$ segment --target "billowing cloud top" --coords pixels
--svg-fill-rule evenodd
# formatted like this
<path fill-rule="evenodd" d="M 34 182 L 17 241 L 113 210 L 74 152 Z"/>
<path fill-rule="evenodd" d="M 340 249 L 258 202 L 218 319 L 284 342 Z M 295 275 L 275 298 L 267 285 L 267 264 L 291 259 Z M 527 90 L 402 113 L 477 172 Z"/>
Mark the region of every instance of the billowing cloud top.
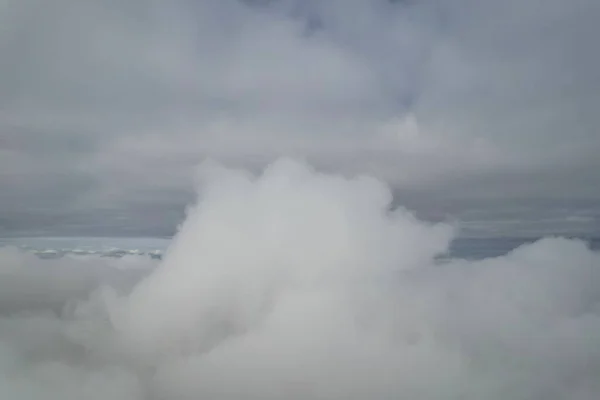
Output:
<path fill-rule="evenodd" d="M 318 173 L 303 164 L 281 159 L 258 176 L 209 164 L 201 170 L 202 195 L 160 261 L 137 255 L 118 259 L 93 255 L 44 260 L 11 248 L 0 248 L 0 398 L 20 400 L 165 400 L 169 399 L 256 400 L 452 399 L 593 400 L 600 399 L 600 255 L 580 240 L 548 238 L 524 245 L 503 256 L 479 260 L 440 260 L 437 256 L 446 253 L 454 232 L 449 225 L 422 222 L 404 208 L 391 208 L 392 193 L 384 183 L 369 177 L 346 179 L 338 175 Z"/>
<path fill-rule="evenodd" d="M 100 231 L 126 226 L 159 233 L 172 226 L 182 205 L 188 200 L 193 166 L 207 155 L 250 166 L 260 166 L 281 154 L 307 157 L 320 167 L 348 172 L 366 171 L 384 178 L 409 197 L 424 198 L 564 198 L 590 202 L 598 198 L 598 110 L 600 103 L 600 56 L 597 47 L 599 7 L 597 0 L 417 1 L 352 0 L 310 1 L 288 0 L 262 1 L 206 0 L 141 1 L 4 0 L 0 4 L 0 215 L 6 232 L 57 226 L 74 229 L 93 220 Z M 161 218 L 147 219 L 148 214 L 161 214 Z"/>

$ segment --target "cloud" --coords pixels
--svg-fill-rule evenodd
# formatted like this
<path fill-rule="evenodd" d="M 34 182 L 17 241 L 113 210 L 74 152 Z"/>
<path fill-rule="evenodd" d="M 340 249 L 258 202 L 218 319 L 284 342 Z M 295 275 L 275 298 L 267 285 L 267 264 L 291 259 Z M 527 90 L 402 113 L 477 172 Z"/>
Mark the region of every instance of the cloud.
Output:
<path fill-rule="evenodd" d="M 488 181 L 503 183 L 497 192 L 506 197 L 542 197 L 598 198 L 597 185 L 588 184 L 597 178 L 599 65 L 595 44 L 598 7 L 594 0 L 508 1 L 325 1 L 172 1 L 167 4 L 155 1 L 91 2 L 84 3 L 7 0 L 2 4 L 0 44 L 0 162 L 2 191 L 3 217 L 18 226 L 21 219 L 12 216 L 31 213 L 69 220 L 74 214 L 106 210 L 127 213 L 155 198 L 152 208 L 162 210 L 183 205 L 191 187 L 193 167 L 207 155 L 244 166 L 264 166 L 279 155 L 305 156 L 320 167 L 349 173 L 366 172 L 379 176 L 401 190 L 427 196 L 460 196 L 475 185 L 486 191 Z M 521 185 L 518 176 L 526 176 L 537 185 Z"/>
<path fill-rule="evenodd" d="M 0 384 L 3 397 L 13 399 L 180 399 L 381 398 L 400 397 L 434 399 L 457 397 L 465 399 L 543 398 L 592 400 L 599 396 L 600 257 L 580 241 L 550 237 L 521 247 L 504 256 L 477 261 L 455 260 L 439 261 L 436 256 L 445 252 L 454 233 L 452 226 L 422 222 L 404 208 L 390 210 L 391 192 L 387 186 L 374 178 L 322 174 L 303 164 L 286 159 L 275 162 L 260 176 L 210 163 L 202 167 L 199 182 L 203 195 L 192 208 L 161 263 L 143 258 L 115 260 L 95 257 L 43 260 L 9 249 L 1 249 Z"/>

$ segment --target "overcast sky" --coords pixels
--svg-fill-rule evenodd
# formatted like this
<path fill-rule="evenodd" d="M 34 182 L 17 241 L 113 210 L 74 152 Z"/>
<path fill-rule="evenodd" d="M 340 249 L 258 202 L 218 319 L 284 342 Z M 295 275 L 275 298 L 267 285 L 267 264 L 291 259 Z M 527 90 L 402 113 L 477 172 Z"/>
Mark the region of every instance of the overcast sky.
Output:
<path fill-rule="evenodd" d="M 181 218 L 185 204 L 192 199 L 194 167 L 208 156 L 257 169 L 282 154 L 307 158 L 318 167 L 348 173 L 369 172 L 391 183 L 400 202 L 433 219 L 451 215 L 464 220 L 466 229 L 497 234 L 569 230 L 591 232 L 600 230 L 600 49 L 600 2 L 596 0 L 196 0 L 1 0 L 0 5 L 0 234 L 50 234 L 149 235 L 170 234 Z"/>

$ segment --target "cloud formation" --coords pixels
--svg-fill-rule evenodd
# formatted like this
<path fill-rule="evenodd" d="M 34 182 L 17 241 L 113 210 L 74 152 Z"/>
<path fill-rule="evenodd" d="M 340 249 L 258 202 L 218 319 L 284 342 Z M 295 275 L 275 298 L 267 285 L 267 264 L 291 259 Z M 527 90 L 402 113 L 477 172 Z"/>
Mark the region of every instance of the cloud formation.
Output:
<path fill-rule="evenodd" d="M 388 187 L 374 178 L 320 174 L 300 163 L 280 159 L 259 176 L 205 164 L 199 182 L 204 195 L 195 203 L 161 264 L 149 259 L 76 258 L 44 261 L 10 249 L 0 249 L 0 285 L 14 290 L 0 290 L 0 394 L 6 399 L 154 399 L 378 399 L 403 397 L 429 399 L 597 399 L 600 393 L 597 377 L 600 370 L 600 256 L 580 241 L 550 237 L 519 248 L 505 256 L 477 261 L 435 259 L 446 251 L 453 234 L 452 226 L 421 222 L 404 208 L 390 209 L 391 193 Z M 83 295 L 100 286 L 86 301 Z"/>
<path fill-rule="evenodd" d="M 27 215 L 56 220 L 59 226 L 88 213 L 132 216 L 140 206 L 164 214 L 188 202 L 193 166 L 208 155 L 239 165 L 263 166 L 279 155 L 306 156 L 319 167 L 351 173 L 368 172 L 383 178 L 400 190 L 426 197 L 436 196 L 476 198 L 489 191 L 502 197 L 597 199 L 598 105 L 600 58 L 596 49 L 598 5 L 596 0 L 454 1 L 294 1 L 140 1 L 74 3 L 70 1 L 6 0 L 0 8 L 0 167 L 2 215 L 6 225 L 27 226 Z"/>

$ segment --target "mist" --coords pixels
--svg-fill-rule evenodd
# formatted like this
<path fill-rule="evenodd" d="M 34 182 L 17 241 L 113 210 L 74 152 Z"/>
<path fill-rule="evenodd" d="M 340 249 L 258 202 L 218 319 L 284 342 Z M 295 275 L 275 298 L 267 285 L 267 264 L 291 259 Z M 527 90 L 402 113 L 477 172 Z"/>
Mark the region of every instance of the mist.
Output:
<path fill-rule="evenodd" d="M 139 256 L 112 259 L 89 256 L 42 260 L 14 248 L 0 248 L 0 395 L 6 399 L 50 400 L 240 399 L 550 399 L 591 400 L 600 397 L 600 256 L 583 241 L 552 237 L 522 246 L 504 256 L 476 261 L 442 258 L 461 226 L 422 222 L 404 207 L 392 208 L 390 187 L 374 177 L 325 174 L 298 160 L 280 159 L 258 174 L 227 168 L 212 162 L 204 163 L 197 172 L 198 199 L 187 209 L 186 218 L 161 261 Z"/>

